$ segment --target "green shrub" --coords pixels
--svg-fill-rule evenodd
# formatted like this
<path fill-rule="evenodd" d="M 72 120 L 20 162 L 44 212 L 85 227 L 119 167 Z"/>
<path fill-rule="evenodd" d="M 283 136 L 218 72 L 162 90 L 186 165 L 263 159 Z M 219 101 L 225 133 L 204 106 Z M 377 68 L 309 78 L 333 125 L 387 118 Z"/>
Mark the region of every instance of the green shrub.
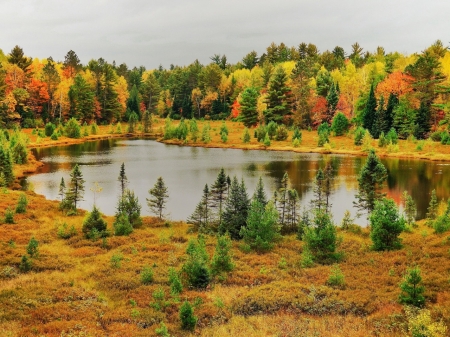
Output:
<path fill-rule="evenodd" d="M 302 139 L 302 134 L 301 130 L 297 127 L 296 126 L 293 132 L 292 140 L 293 142 L 297 139 L 299 142 L 300 143 Z"/>
<path fill-rule="evenodd" d="M 69 229 L 67 223 L 64 223 L 60 226 L 58 226 L 57 233 L 58 237 L 62 239 L 68 239 L 76 235 L 77 233 L 75 227 L 72 225 Z"/>
<path fill-rule="evenodd" d="M 31 270 L 32 266 L 32 261 L 26 256 L 28 255 L 23 255 L 21 259 L 20 265 L 19 266 L 19 270 L 24 273 L 25 273 Z"/>
<path fill-rule="evenodd" d="M 147 266 L 145 266 L 141 272 L 141 283 L 145 285 L 151 284 L 153 281 L 153 271 L 151 267 Z"/>
<path fill-rule="evenodd" d="M 194 330 L 197 323 L 197 319 L 198 318 L 193 315 L 193 309 L 189 302 L 185 301 L 180 308 L 179 314 L 181 323 L 181 328 L 184 330 L 188 330 L 192 331 Z"/>
<path fill-rule="evenodd" d="M 424 306 L 425 302 L 425 299 L 423 295 L 425 289 L 422 283 L 421 271 L 419 267 L 413 267 L 415 268 L 408 269 L 403 281 L 400 285 L 401 293 L 399 297 L 400 303 L 420 307 Z"/>
<path fill-rule="evenodd" d="M 359 127 L 355 130 L 354 139 L 354 144 L 358 146 L 362 145 L 362 144 L 366 131 L 364 128 L 360 127 Z"/>
<path fill-rule="evenodd" d="M 23 193 L 21 193 L 19 197 L 17 206 L 16 207 L 16 213 L 26 213 L 26 208 L 28 204 L 28 201 L 25 194 Z"/>
<path fill-rule="evenodd" d="M 91 124 L 91 134 L 93 135 L 97 135 L 99 131 L 98 125 L 95 122 Z"/>
<path fill-rule="evenodd" d="M 120 252 L 117 253 L 112 255 L 110 261 L 111 268 L 117 269 L 121 268 L 122 261 L 124 258 L 122 253 Z"/>
<path fill-rule="evenodd" d="M 257 142 L 262 142 L 266 138 L 267 132 L 266 128 L 261 124 L 255 129 L 255 138 L 259 141 Z"/>
<path fill-rule="evenodd" d="M 186 274 L 188 283 L 193 288 L 200 289 L 204 289 L 210 284 L 211 278 L 210 271 L 208 265 L 208 256 L 206 252 L 205 243 L 203 238 L 199 237 L 196 244 L 194 241 L 190 241 L 187 250 L 188 257 L 186 262 L 184 264 L 182 270 Z"/>
<path fill-rule="evenodd" d="M 347 118 L 342 112 L 338 112 L 334 117 L 332 122 L 332 126 L 331 128 L 337 137 L 338 136 L 344 135 L 348 130 L 349 126 L 349 122 Z"/>
<path fill-rule="evenodd" d="M 275 139 L 278 141 L 283 141 L 287 139 L 288 137 L 288 131 L 285 125 L 279 125 L 276 130 L 276 132 Z"/>
<path fill-rule="evenodd" d="M 177 271 L 173 268 L 169 268 L 169 279 L 170 291 L 172 296 L 175 296 L 179 294 L 183 291 L 183 287 Z"/>
<path fill-rule="evenodd" d="M 14 224 L 14 212 L 8 207 L 5 211 L 5 215 L 4 222 L 7 224 Z"/>
<path fill-rule="evenodd" d="M 212 273 L 216 275 L 222 272 L 228 272 L 233 270 L 234 266 L 231 255 L 230 250 L 232 246 L 231 240 L 228 235 L 217 236 L 217 242 L 214 255 L 213 256 L 211 264 L 211 269 Z"/>
<path fill-rule="evenodd" d="M 271 144 L 271 142 L 268 134 L 266 133 L 263 143 L 265 147 L 269 147 Z"/>
<path fill-rule="evenodd" d="M 373 249 L 377 251 L 399 249 L 401 246 L 401 241 L 399 237 L 400 233 L 405 229 L 405 219 L 399 215 L 398 209 L 395 203 L 392 199 L 383 198 L 383 199 L 375 201 L 375 206 L 373 211 L 370 216 L 371 231 L 370 236 L 373 243 Z"/>
<path fill-rule="evenodd" d="M 450 231 L 450 219 L 448 215 L 446 214 L 439 216 L 433 223 L 433 227 L 435 231 L 435 233 L 443 233 L 448 231 L 449 229 Z"/>
<path fill-rule="evenodd" d="M 266 127 L 266 130 L 268 135 L 271 141 L 273 139 L 276 134 L 277 126 L 277 124 L 273 121 L 270 121 Z"/>
<path fill-rule="evenodd" d="M 51 137 L 51 140 L 58 140 L 58 134 L 59 133 L 55 132 L 51 135 L 50 139 Z"/>
<path fill-rule="evenodd" d="M 45 125 L 45 135 L 48 137 L 50 137 L 54 132 L 56 128 L 56 126 L 52 123 L 50 122 Z"/>
<path fill-rule="evenodd" d="M 246 128 L 244 130 L 243 138 L 243 142 L 245 143 L 249 143 L 250 141 L 250 135 L 249 130 L 250 129 Z"/>
<path fill-rule="evenodd" d="M 388 143 L 388 142 L 384 134 L 384 132 L 381 132 L 381 133 L 378 140 L 378 147 L 385 147 Z"/>
<path fill-rule="evenodd" d="M 67 123 L 64 129 L 64 131 L 65 135 L 69 138 L 80 138 L 81 136 L 81 128 L 78 122 L 75 118 L 71 118 Z"/>
<path fill-rule="evenodd" d="M 39 255 L 39 243 L 33 236 L 30 240 L 28 244 L 26 249 L 28 254 L 31 258 L 38 257 Z"/>
<path fill-rule="evenodd" d="M 387 134 L 386 137 L 387 142 L 394 144 L 398 144 L 398 137 L 397 133 L 394 128 L 391 128 Z"/>
<path fill-rule="evenodd" d="M 93 238 L 89 236 L 92 234 L 92 230 L 95 229 L 102 237 L 104 232 L 105 233 L 107 226 L 107 222 L 103 219 L 101 214 L 97 207 L 94 204 L 92 211 L 88 213 L 84 221 L 83 222 L 82 232 L 84 233 L 86 237 L 93 239 Z"/>
<path fill-rule="evenodd" d="M 165 326 L 164 322 L 161 322 L 160 325 L 160 327 L 155 330 L 156 335 L 163 337 L 170 337 L 170 335 L 166 325 Z"/>
<path fill-rule="evenodd" d="M 331 267 L 331 271 L 329 277 L 327 281 L 327 284 L 334 287 L 341 287 L 345 285 L 345 279 L 343 274 L 338 264 L 336 264 Z"/>
<path fill-rule="evenodd" d="M 114 234 L 117 236 L 127 236 L 133 232 L 133 228 L 129 221 L 128 216 L 124 213 L 122 212 L 117 215 L 115 220 L 113 224 L 114 230 Z"/>

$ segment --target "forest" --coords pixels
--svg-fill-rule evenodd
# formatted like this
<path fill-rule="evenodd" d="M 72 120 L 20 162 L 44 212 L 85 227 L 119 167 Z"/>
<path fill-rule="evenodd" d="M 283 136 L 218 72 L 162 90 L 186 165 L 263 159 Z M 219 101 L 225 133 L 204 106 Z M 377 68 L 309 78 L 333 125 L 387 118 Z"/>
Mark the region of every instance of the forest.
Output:
<path fill-rule="evenodd" d="M 213 55 L 209 63 L 148 70 L 98 59 L 83 65 L 74 51 L 69 51 L 63 62 L 28 58 L 18 45 L 8 54 L 0 53 L 0 330 L 4 336 L 297 336 L 447 336 L 450 322 L 450 235 L 450 201 L 440 199 L 440 190 L 425 196 L 428 207 L 425 219 L 417 219 L 417 201 L 407 192 L 394 196 L 384 193 L 389 175 L 379 156 L 400 156 L 449 161 L 450 53 L 440 40 L 420 52 L 410 55 L 388 53 L 380 46 L 372 54 L 355 42 L 349 55 L 341 46 L 321 53 L 314 44 L 301 43 L 298 48 L 272 43 L 261 56 L 252 50 L 237 64 L 229 64 L 225 55 Z M 102 186 L 90 187 L 94 196 L 93 209 L 81 210 L 78 203 L 87 195 L 82 164 L 70 167 L 70 180 L 58 179 L 58 200 L 50 200 L 20 186 L 18 178 L 36 171 L 39 165 L 29 148 L 115 137 L 148 137 L 168 144 L 365 155 L 364 164 L 358 174 L 354 204 L 369 226 L 358 226 L 348 211 L 342 220 L 332 217 L 330 199 L 338 173 L 331 160 L 316 170 L 312 185 L 313 200 L 302 209 L 287 172 L 269 196 L 261 178 L 254 192 L 247 189 L 245 180 L 220 169 L 215 180 L 199 187 L 203 195 L 187 220 L 176 221 L 167 216 L 167 200 L 171 195 L 163 177 L 154 177 L 155 184 L 148 187 L 148 198 L 141 202 L 130 188 L 126 162 L 117 168 L 117 201 L 115 215 L 105 216 L 94 201 Z M 154 216 L 141 216 L 142 207 L 147 207 Z"/>

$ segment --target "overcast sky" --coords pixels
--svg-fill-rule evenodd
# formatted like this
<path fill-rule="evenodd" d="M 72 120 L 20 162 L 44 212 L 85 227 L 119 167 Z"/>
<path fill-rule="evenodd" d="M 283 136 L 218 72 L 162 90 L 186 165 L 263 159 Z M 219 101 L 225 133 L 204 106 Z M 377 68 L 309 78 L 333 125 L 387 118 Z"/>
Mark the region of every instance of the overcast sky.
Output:
<path fill-rule="evenodd" d="M 420 52 L 439 38 L 447 46 L 450 40 L 450 0 L 280 0 L 276 1 L 254 0 L 75 0 L 0 0 L 0 47 L 7 55 L 16 44 L 22 47 L 26 55 L 41 58 L 51 56 L 56 60 L 63 60 L 69 50 L 74 50 L 83 63 L 102 57 L 111 63 L 114 59 L 118 65 L 124 61 L 130 67 L 142 65 L 149 69 L 162 64 L 166 69 L 171 64 L 186 65 L 197 59 L 203 63 L 209 63 L 209 57 L 215 54 L 225 54 L 231 63 L 235 63 L 253 49 L 261 55 L 271 42 L 295 46 L 302 42 L 316 44 L 320 51 L 331 50 L 337 45 L 343 47 L 348 54 L 352 44 L 357 41 L 365 50 L 373 51 L 380 45 L 387 51 L 398 51 L 404 53 Z"/>

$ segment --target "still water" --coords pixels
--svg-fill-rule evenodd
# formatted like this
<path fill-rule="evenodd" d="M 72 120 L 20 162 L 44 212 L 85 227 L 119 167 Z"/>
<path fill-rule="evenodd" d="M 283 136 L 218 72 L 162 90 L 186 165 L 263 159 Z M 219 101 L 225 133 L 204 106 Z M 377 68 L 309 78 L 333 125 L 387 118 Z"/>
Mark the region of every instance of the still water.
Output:
<path fill-rule="evenodd" d="M 27 178 L 27 182 L 36 192 L 45 196 L 49 199 L 58 199 L 58 192 L 61 176 L 68 183 L 70 179 L 69 174 L 75 164 L 79 163 L 85 182 L 85 196 L 79 207 L 90 210 L 94 202 L 94 184 L 96 183 L 102 188 L 101 192 L 95 194 L 96 203 L 102 212 L 108 215 L 114 215 L 120 189 L 118 178 L 120 167 L 123 161 L 129 182 L 128 187 L 136 193 L 142 206 L 142 215 L 150 214 L 145 200 L 149 197 L 148 190 L 152 188 L 159 176 L 163 177 L 169 192 L 167 212 L 172 220 L 185 220 L 194 210 L 201 197 L 205 184 L 211 185 L 215 180 L 220 169 L 224 168 L 227 175 L 243 178 L 251 197 L 260 176 L 262 177 L 269 197 L 279 187 L 282 176 L 287 171 L 292 187 L 299 192 L 301 207 L 309 207 L 312 196 L 312 186 L 317 170 L 324 167 L 328 162 L 332 162 L 336 174 L 333 185 L 332 204 L 332 212 L 335 222 L 340 222 L 346 209 L 350 211 L 354 217 L 357 210 L 352 206 L 357 186 L 357 176 L 366 159 L 362 157 L 335 155 L 301 154 L 288 152 L 201 148 L 179 146 L 162 144 L 152 140 L 123 140 L 111 139 L 67 146 L 33 149 L 34 155 L 45 164 L 37 173 Z M 388 170 L 389 175 L 385 190 L 390 197 L 400 204 L 402 192 L 406 190 L 412 195 L 417 204 L 419 219 L 425 216 L 431 191 L 435 188 L 439 199 L 449 197 L 450 164 L 416 160 L 386 159 L 382 161 Z M 366 221 L 363 216 L 357 223 L 364 225 Z"/>

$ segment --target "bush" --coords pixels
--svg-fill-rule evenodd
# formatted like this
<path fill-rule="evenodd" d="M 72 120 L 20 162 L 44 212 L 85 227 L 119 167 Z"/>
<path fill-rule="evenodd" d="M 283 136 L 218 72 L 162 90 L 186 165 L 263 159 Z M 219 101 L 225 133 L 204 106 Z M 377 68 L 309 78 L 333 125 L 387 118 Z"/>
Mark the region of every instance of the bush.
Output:
<path fill-rule="evenodd" d="M 446 145 L 450 145 L 450 134 L 447 132 L 442 132 L 441 135 L 441 141 L 440 139 L 441 144 Z"/>
<path fill-rule="evenodd" d="M 75 118 L 71 118 L 67 123 L 64 129 L 64 132 L 67 137 L 72 138 L 80 138 L 81 136 L 81 128 L 78 122 Z"/>
<path fill-rule="evenodd" d="M 207 143 L 211 142 L 210 127 L 209 122 L 204 124 L 202 131 L 201 139 L 203 143 L 207 144 Z"/>
<path fill-rule="evenodd" d="M 45 125 L 45 135 L 48 137 L 50 137 L 54 132 L 56 128 L 56 126 L 52 123 L 50 122 Z"/>
<path fill-rule="evenodd" d="M 177 271 L 173 268 L 169 268 L 169 282 L 171 295 L 174 296 L 178 295 L 182 292 L 183 288 L 182 284 Z"/>
<path fill-rule="evenodd" d="M 67 223 L 65 223 L 57 228 L 57 236 L 62 239 L 68 239 L 76 235 L 77 233 L 75 227 L 72 225 L 69 229 Z"/>
<path fill-rule="evenodd" d="M 246 128 L 245 127 L 243 137 L 243 142 L 245 143 L 249 143 L 250 141 L 250 137 L 249 130 L 250 129 Z"/>
<path fill-rule="evenodd" d="M 28 159 L 28 150 L 24 140 L 20 139 L 12 145 L 11 150 L 12 160 L 13 158 L 14 163 L 19 164 L 23 164 L 27 163 Z"/>
<path fill-rule="evenodd" d="M 141 278 L 140 276 L 141 282 L 142 284 L 147 285 L 152 283 L 153 281 L 153 271 L 151 267 L 147 266 L 145 266 L 141 272 Z"/>
<path fill-rule="evenodd" d="M 30 240 L 28 244 L 26 249 L 28 254 L 31 258 L 38 257 L 39 255 L 39 243 L 33 236 Z"/>
<path fill-rule="evenodd" d="M 265 137 L 263 141 L 263 144 L 265 147 L 269 147 L 271 144 L 270 138 L 269 137 L 267 133 L 266 133 Z"/>
<path fill-rule="evenodd" d="M 16 213 L 26 213 L 26 208 L 28 204 L 28 201 L 25 194 L 23 193 L 21 193 L 19 197 L 17 206 L 16 207 Z"/>
<path fill-rule="evenodd" d="M 19 266 L 19 270 L 24 273 L 25 273 L 31 270 L 32 266 L 32 261 L 25 255 L 23 255 L 21 259 L 20 265 Z"/>
<path fill-rule="evenodd" d="M 435 231 L 435 233 L 439 233 L 438 234 L 446 232 L 449 230 L 450 230 L 450 219 L 448 215 L 446 214 L 443 215 L 438 217 L 433 223 L 433 227 Z"/>
<path fill-rule="evenodd" d="M 115 220 L 113 224 L 114 230 L 114 234 L 117 236 L 127 236 L 133 232 L 133 228 L 129 221 L 128 216 L 124 213 L 122 212 L 117 215 Z"/>
<path fill-rule="evenodd" d="M 204 240 L 201 236 L 196 243 L 190 240 L 187 250 L 188 258 L 183 266 L 182 271 L 186 274 L 189 285 L 194 288 L 199 289 L 205 289 L 208 285 L 211 279 L 210 272 L 208 265 L 208 254 L 207 256 Z"/>
<path fill-rule="evenodd" d="M 348 131 L 349 126 L 349 122 L 347 118 L 342 112 L 338 112 L 333 119 L 331 128 L 333 132 L 334 132 L 336 136 L 340 136 L 344 134 Z"/>
<path fill-rule="evenodd" d="M 55 131 L 51 136 L 51 138 L 50 136 L 51 140 L 58 140 L 58 135 Z"/>
<path fill-rule="evenodd" d="M 394 144 L 398 144 L 398 137 L 397 133 L 394 128 L 391 128 L 387 134 L 386 137 L 387 142 Z"/>
<path fill-rule="evenodd" d="M 275 139 L 278 141 L 283 141 L 287 139 L 288 137 L 288 131 L 285 125 L 279 125 L 276 130 L 276 132 Z"/>
<path fill-rule="evenodd" d="M 315 260 L 325 263 L 338 260 L 340 258 L 336 253 L 337 240 L 336 229 L 328 213 L 321 211 L 316 211 L 316 213 L 313 222 L 314 227 L 310 228 L 310 227 L 305 228 L 303 238 L 308 250 L 310 251 Z"/>
<path fill-rule="evenodd" d="M 231 239 L 226 235 L 222 236 L 218 236 L 217 241 L 215 252 L 212 259 L 211 268 L 212 273 L 216 275 L 222 272 L 228 272 L 233 270 L 234 266 L 230 252 L 232 246 Z"/>
<path fill-rule="evenodd" d="M 266 137 L 267 131 L 265 127 L 261 124 L 255 129 L 255 137 L 258 141 L 259 142 L 264 141 L 264 140 Z"/>
<path fill-rule="evenodd" d="M 330 129 L 327 123 L 323 123 L 317 128 L 319 138 L 318 145 L 319 147 L 323 147 L 325 144 L 329 142 L 329 139 Z"/>
<path fill-rule="evenodd" d="M 97 135 L 99 131 L 98 125 L 95 122 L 91 124 L 91 134 L 93 135 Z"/>
<path fill-rule="evenodd" d="M 270 139 L 271 140 L 272 140 L 276 134 L 277 128 L 277 124 L 273 121 L 272 121 L 266 126 L 266 130 L 268 135 Z"/>
<path fill-rule="evenodd" d="M 105 231 L 106 233 L 107 224 L 105 220 L 103 219 L 101 214 L 97 207 L 94 204 L 93 209 L 90 213 L 88 213 L 83 223 L 82 231 L 85 235 L 87 238 L 94 239 L 91 234 L 92 234 L 94 229 L 101 235 L 99 236 L 104 236 Z"/>
<path fill-rule="evenodd" d="M 192 307 L 189 302 L 185 301 L 180 308 L 179 314 L 181 322 L 181 328 L 184 330 L 188 330 L 193 331 L 195 328 L 197 321 L 197 317 L 194 316 Z"/>
<path fill-rule="evenodd" d="M 380 136 L 379 137 L 378 143 L 378 147 L 385 147 L 388 143 L 388 142 L 384 134 L 384 132 L 381 132 Z"/>
<path fill-rule="evenodd" d="M 8 207 L 5 211 L 5 215 L 4 222 L 7 224 L 14 224 L 14 212 Z"/>
<path fill-rule="evenodd" d="M 364 128 L 360 127 L 359 127 L 355 130 L 354 139 L 354 144 L 358 146 L 362 145 L 362 144 L 366 131 Z"/>
<path fill-rule="evenodd" d="M 411 269 L 408 269 L 403 281 L 400 285 L 401 293 L 399 297 L 400 303 L 420 307 L 424 306 L 425 302 L 425 299 L 423 295 L 425 288 L 421 284 L 422 280 L 419 267 L 415 267 Z"/>
<path fill-rule="evenodd" d="M 383 199 L 375 201 L 375 206 L 373 211 L 370 216 L 371 231 L 370 236 L 373 243 L 373 249 L 377 251 L 399 249 L 401 246 L 401 241 L 399 237 L 400 233 L 405 230 L 405 221 L 403 217 L 400 217 L 396 204 L 392 199 L 383 198 Z"/>
<path fill-rule="evenodd" d="M 341 287 L 345 285 L 345 280 L 344 275 L 341 270 L 338 264 L 336 264 L 331 267 L 331 271 L 329 277 L 327 281 L 327 284 L 333 287 Z"/>
<path fill-rule="evenodd" d="M 300 143 L 302 139 L 302 132 L 298 129 L 300 128 L 296 127 L 295 128 L 293 132 L 292 140 L 293 142 L 297 139 L 299 142 Z"/>
<path fill-rule="evenodd" d="M 433 141 L 438 142 L 440 142 L 442 137 L 442 132 L 438 131 L 434 131 L 436 132 L 431 133 L 430 137 Z"/>

